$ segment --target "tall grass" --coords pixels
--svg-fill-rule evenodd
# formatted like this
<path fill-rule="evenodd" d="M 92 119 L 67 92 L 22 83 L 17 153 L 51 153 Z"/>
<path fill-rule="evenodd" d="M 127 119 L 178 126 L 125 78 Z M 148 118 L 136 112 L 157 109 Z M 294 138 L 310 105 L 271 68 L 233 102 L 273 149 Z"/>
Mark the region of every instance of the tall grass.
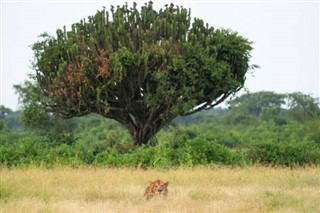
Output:
<path fill-rule="evenodd" d="M 162 170 L 153 170 L 97 168 L 81 168 L 75 169 L 62 167 L 50 169 L 35 168 L 17 169 L 1 168 L 0 205 L 0 212 L 12 212 L 16 213 L 23 212 L 140 212 L 265 212 L 320 212 L 320 168 L 296 168 L 292 170 L 285 168 L 252 167 L 248 168 L 205 168 Z M 169 196 L 165 199 L 156 199 L 148 201 L 143 198 L 143 193 L 149 181 L 158 178 L 169 182 Z"/>

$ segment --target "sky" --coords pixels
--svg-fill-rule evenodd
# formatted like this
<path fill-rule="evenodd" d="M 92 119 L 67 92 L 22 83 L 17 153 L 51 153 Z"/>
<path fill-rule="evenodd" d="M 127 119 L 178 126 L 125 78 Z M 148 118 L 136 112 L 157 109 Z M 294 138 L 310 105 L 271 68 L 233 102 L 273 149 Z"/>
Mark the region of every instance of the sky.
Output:
<path fill-rule="evenodd" d="M 191 16 L 203 19 L 207 23 L 215 28 L 223 28 L 238 32 L 242 36 L 253 42 L 251 64 L 259 64 L 260 68 L 248 73 L 245 87 L 249 92 L 266 91 L 272 91 L 280 93 L 302 92 L 316 97 L 320 97 L 319 40 L 319 12 L 320 6 L 319 1 L 266 1 L 262 0 L 254 1 L 250 0 L 224 1 L 181 0 L 179 1 L 168 1 L 178 5 L 182 5 L 186 8 L 191 8 Z M 0 48 L 1 52 L 0 71 L 0 104 L 14 110 L 19 109 L 18 96 L 13 89 L 13 85 L 21 84 L 28 79 L 28 74 L 33 74 L 31 63 L 33 55 L 30 45 L 39 40 L 39 35 L 44 32 L 54 36 L 57 29 L 65 26 L 70 29 L 71 24 L 78 22 L 82 19 L 94 14 L 105 6 L 108 10 L 111 4 L 115 5 L 123 5 L 125 1 L 116 0 L 110 1 L 98 1 L 94 0 L 88 1 L 33 0 L 33 1 L 1 0 L 1 31 Z M 157 11 L 168 2 L 164 0 L 154 0 L 154 6 Z M 140 7 L 146 1 L 136 1 Z M 132 1 L 128 0 L 128 4 L 132 6 Z"/>

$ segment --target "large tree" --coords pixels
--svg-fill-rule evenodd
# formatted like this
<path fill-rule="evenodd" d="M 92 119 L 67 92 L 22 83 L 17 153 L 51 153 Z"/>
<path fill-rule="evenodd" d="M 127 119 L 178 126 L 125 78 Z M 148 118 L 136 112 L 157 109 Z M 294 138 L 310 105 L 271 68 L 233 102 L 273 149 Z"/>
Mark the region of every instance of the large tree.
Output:
<path fill-rule="evenodd" d="M 255 66 L 249 65 L 251 46 L 251 42 L 231 30 L 215 29 L 205 24 L 203 20 L 195 18 L 191 21 L 190 10 L 172 4 L 166 6 L 158 11 L 154 10 L 152 2 L 143 5 L 139 11 L 135 2 L 130 9 L 127 4 L 123 6 L 111 7 L 110 12 L 104 9 L 91 16 L 72 25 L 70 30 L 58 29 L 56 38 L 42 33 L 43 39 L 33 45 L 35 77 L 36 83 L 41 89 L 41 102 L 47 111 L 57 113 L 66 118 L 94 113 L 116 120 L 128 129 L 136 145 L 146 144 L 159 130 L 179 115 L 188 115 L 204 109 L 208 109 L 217 105 L 244 86 L 245 76 L 249 69 Z"/>
<path fill-rule="evenodd" d="M 293 93 L 287 94 L 287 101 L 289 108 L 288 113 L 289 117 L 295 120 L 300 122 L 304 122 L 308 120 L 318 118 L 320 115 L 320 103 L 318 98 L 315 98 L 310 95 L 307 95 L 300 92 L 297 92 Z"/>
<path fill-rule="evenodd" d="M 0 131 L 5 128 L 5 124 L 4 119 L 6 118 L 8 114 L 12 113 L 12 110 L 8 108 L 7 109 L 4 105 L 0 105 Z"/>
<path fill-rule="evenodd" d="M 281 108 L 281 106 L 285 104 L 285 95 L 283 94 L 278 94 L 273 92 L 267 91 L 262 91 L 260 92 L 252 93 L 248 93 L 241 96 L 229 102 L 229 106 L 233 111 L 245 116 L 251 115 L 255 116 L 259 116 L 265 109 L 272 108 Z"/>

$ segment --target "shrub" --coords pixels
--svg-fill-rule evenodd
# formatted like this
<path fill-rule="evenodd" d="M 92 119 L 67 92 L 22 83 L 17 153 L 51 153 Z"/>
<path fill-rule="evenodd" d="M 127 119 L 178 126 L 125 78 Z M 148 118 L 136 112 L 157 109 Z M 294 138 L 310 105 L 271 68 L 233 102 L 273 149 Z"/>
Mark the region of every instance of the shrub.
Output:
<path fill-rule="evenodd" d="M 249 150 L 248 153 L 249 158 L 254 162 L 269 165 L 269 164 L 273 165 L 290 166 L 290 167 L 295 166 L 315 165 L 320 163 L 320 145 L 314 142 L 306 141 L 302 142 L 296 142 L 274 143 L 269 143 L 261 144 L 257 145 Z"/>

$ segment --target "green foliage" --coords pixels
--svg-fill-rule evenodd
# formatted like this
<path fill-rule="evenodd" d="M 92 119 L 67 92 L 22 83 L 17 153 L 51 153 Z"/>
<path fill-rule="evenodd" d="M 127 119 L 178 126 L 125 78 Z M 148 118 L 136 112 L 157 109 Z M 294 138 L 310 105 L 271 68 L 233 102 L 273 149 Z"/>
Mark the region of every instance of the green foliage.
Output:
<path fill-rule="evenodd" d="M 180 115 L 186 115 L 216 106 L 243 87 L 247 71 L 257 66 L 249 65 L 251 46 L 251 42 L 234 32 L 228 30 L 211 28 L 203 20 L 195 18 L 191 25 L 190 10 L 171 4 L 166 6 L 158 11 L 154 10 L 151 0 L 138 10 L 135 2 L 131 8 L 126 4 L 117 8 L 111 7 L 110 11 L 102 10 L 90 17 L 72 25 L 70 30 L 58 29 L 55 37 L 42 33 L 43 40 L 35 43 L 32 48 L 34 52 L 35 87 L 40 91 L 37 97 L 42 106 L 48 111 L 67 118 L 95 113 L 118 121 L 128 130 L 136 146 L 146 144 L 159 131 L 176 117 Z M 34 117 L 33 119 L 45 121 L 45 118 Z M 29 113 L 26 109 L 26 113 L 34 114 L 34 110 Z"/>
<path fill-rule="evenodd" d="M 42 130 L 42 131 L 46 130 L 52 125 L 50 122 L 50 114 L 46 113 L 44 108 L 42 106 L 41 108 L 41 103 L 40 88 L 36 85 L 38 84 L 33 83 L 30 81 L 25 81 L 23 85 L 15 85 L 14 87 L 19 96 L 19 101 L 22 105 L 23 112 L 21 118 L 22 121 L 27 128 L 32 129 Z"/>
<path fill-rule="evenodd" d="M 312 118 L 315 118 L 320 116 L 319 100 L 309 95 L 304 94 L 300 93 L 293 93 L 287 95 L 288 102 L 290 109 L 288 112 L 288 116 L 293 119 L 300 122 L 303 122 Z"/>
<path fill-rule="evenodd" d="M 306 142 L 302 141 L 300 142 L 273 143 L 260 144 L 254 147 L 252 147 L 248 153 L 250 159 L 255 162 L 267 165 L 286 166 L 291 166 L 289 167 L 295 166 L 316 165 L 320 163 L 320 145 L 313 142 L 308 141 Z"/>
<path fill-rule="evenodd" d="M 319 118 L 316 117 L 308 120 L 304 122 L 304 127 L 305 125 L 306 132 L 308 132 L 308 140 L 315 142 L 318 144 L 320 144 L 320 123 Z"/>
<path fill-rule="evenodd" d="M 8 108 L 4 107 L 6 106 L 0 105 L 0 118 L 1 120 L 5 118 L 8 114 L 12 113 L 12 110 Z"/>
<path fill-rule="evenodd" d="M 44 148 L 40 142 L 38 142 L 36 138 L 26 137 L 21 139 L 16 143 L 14 143 L 14 145 L 1 146 L 0 149 L 0 157 L 1 163 L 3 163 L 9 166 L 16 165 L 29 165 L 35 163 L 39 160 L 41 159 L 41 155 L 39 155 L 39 149 L 41 153 L 41 151 Z"/>
<path fill-rule="evenodd" d="M 5 128 L 5 124 L 3 120 L 0 120 L 0 131 L 4 129 Z"/>
<path fill-rule="evenodd" d="M 8 115 L 12 113 L 12 111 L 8 108 L 4 107 L 6 106 L 0 105 L 0 131 L 4 130 L 6 126 L 5 123 L 5 121 L 4 121 Z"/>
<path fill-rule="evenodd" d="M 21 120 L 21 111 L 13 111 L 10 113 L 2 120 L 5 124 L 5 128 L 9 129 L 10 130 L 14 130 L 21 131 L 25 129 L 25 128 Z"/>
<path fill-rule="evenodd" d="M 21 115 L 16 115 L 16 120 L 12 119 L 11 123 L 17 122 L 17 119 L 19 119 L 19 124 L 21 125 L 20 120 L 25 127 L 31 132 L 37 135 L 45 136 L 45 144 L 51 146 L 55 146 L 63 144 L 67 144 L 69 145 L 73 144 L 76 140 L 72 132 L 76 125 L 75 119 L 65 120 L 55 114 L 49 113 L 41 106 L 41 101 L 40 88 L 35 84 L 27 80 L 23 85 L 14 85 L 16 91 L 19 95 L 19 100 L 22 105 L 22 111 Z M 9 119 L 6 120 L 8 128 L 10 125 L 10 121 Z M 11 113 L 7 118 L 10 118 Z M 19 128 L 23 130 L 23 127 Z"/>
<path fill-rule="evenodd" d="M 307 166 L 320 164 L 320 117 L 315 113 L 302 121 L 295 119 L 289 112 L 296 106 L 265 106 L 259 114 L 250 115 L 249 122 L 234 122 L 240 111 L 241 105 L 248 103 L 244 102 L 229 110 L 216 109 L 197 113 L 187 117 L 180 117 L 171 125 L 160 131 L 157 135 L 158 144 L 135 147 L 128 131 L 116 121 L 106 119 L 97 115 L 88 115 L 73 121 L 78 124 L 67 131 L 52 127 L 60 125 L 54 123 L 47 135 L 40 131 L 26 130 L 22 131 L 3 129 L 0 135 L 0 165 L 10 167 L 35 165 L 49 167 L 57 165 L 76 166 L 91 165 L 115 167 L 136 167 L 147 168 L 152 167 L 159 168 L 180 167 L 209 166 L 213 164 L 236 166 L 245 166 L 255 164 L 278 166 Z M 318 111 L 317 106 L 313 110 Z M 10 112 L 6 118 L 12 114 Z"/>
<path fill-rule="evenodd" d="M 257 117 L 262 116 L 264 120 L 269 120 L 275 116 L 280 115 L 281 111 L 279 110 L 282 105 L 285 104 L 285 95 L 281 94 L 277 94 L 273 92 L 258 92 L 256 93 L 251 93 L 245 94 L 240 97 L 233 100 L 229 102 L 231 109 L 225 118 L 225 122 L 229 124 L 236 124 L 253 125 L 257 124 Z"/>
<path fill-rule="evenodd" d="M 180 135 L 175 138 L 175 143 L 167 142 L 162 142 L 155 146 L 144 146 L 124 151 L 122 147 L 111 145 L 105 145 L 103 149 L 96 145 L 89 146 L 84 146 L 80 142 L 75 144 L 63 144 L 52 146 L 48 138 L 43 136 L 39 137 L 23 137 L 15 142 L 6 146 L 0 146 L 0 163 L 9 166 L 46 165 L 44 166 L 61 165 L 72 165 L 72 166 L 93 164 L 102 166 L 102 165 L 114 167 L 122 166 L 133 167 L 156 167 L 165 168 L 173 166 L 178 166 L 189 167 L 201 165 L 217 164 L 232 165 L 241 165 L 245 164 L 245 157 L 240 153 L 236 152 L 232 152 L 224 146 L 220 145 L 213 141 L 209 141 L 202 137 L 197 137 L 193 139 L 189 139 L 184 135 Z"/>

